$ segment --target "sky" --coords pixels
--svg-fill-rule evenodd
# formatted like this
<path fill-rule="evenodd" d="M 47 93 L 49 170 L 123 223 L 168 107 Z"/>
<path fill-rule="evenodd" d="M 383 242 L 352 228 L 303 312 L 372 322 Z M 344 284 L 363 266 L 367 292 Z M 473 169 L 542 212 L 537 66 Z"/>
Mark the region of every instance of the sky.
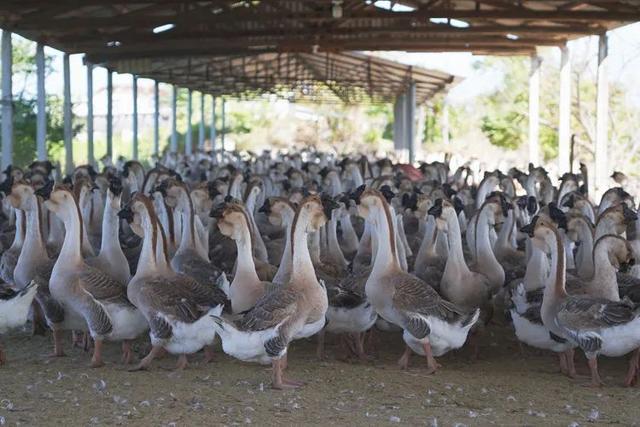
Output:
<path fill-rule="evenodd" d="M 468 53 L 438 53 L 376 52 L 380 55 L 403 63 L 441 70 L 465 79 L 449 92 L 448 99 L 452 104 L 463 103 L 484 92 L 491 91 L 500 80 L 496 74 L 489 72 L 483 73 L 473 68 L 473 63 L 479 59 Z M 640 68 L 640 22 L 609 32 L 609 80 L 622 82 L 627 88 L 627 95 L 635 104 L 640 105 L 640 87 L 637 83 L 637 75 Z M 86 70 L 83 65 L 82 55 L 71 55 L 70 60 L 73 103 L 82 103 L 86 98 Z M 62 95 L 63 90 L 62 67 L 62 53 L 47 47 L 47 53 L 54 55 L 54 73 L 49 77 L 46 85 L 47 90 Z M 586 49 L 593 58 L 591 66 L 595 69 L 597 62 L 597 37 L 586 37 L 569 43 L 569 50 Z M 101 68 L 94 68 L 94 90 L 98 91 L 106 86 L 106 71 Z M 543 50 L 545 59 L 559 65 L 559 48 L 547 48 Z M 131 86 L 131 75 L 115 73 L 114 78 L 114 86 Z M 141 88 L 152 85 L 151 81 L 140 79 L 139 84 Z"/>

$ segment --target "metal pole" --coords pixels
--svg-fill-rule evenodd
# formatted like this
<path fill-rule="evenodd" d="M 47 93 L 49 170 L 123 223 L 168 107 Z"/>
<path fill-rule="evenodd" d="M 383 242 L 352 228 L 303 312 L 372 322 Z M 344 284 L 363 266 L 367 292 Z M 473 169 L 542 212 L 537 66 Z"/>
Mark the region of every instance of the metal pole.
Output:
<path fill-rule="evenodd" d="M 571 68 L 570 51 L 566 45 L 561 47 L 560 89 L 559 110 L 559 144 L 558 149 L 559 153 L 558 158 L 559 162 L 558 166 L 560 175 L 569 171 L 570 139 L 571 130 L 570 125 L 571 99 Z"/>
<path fill-rule="evenodd" d="M 608 126 L 609 94 L 607 70 L 608 46 L 608 37 L 606 33 L 599 36 L 597 79 L 596 114 L 595 170 L 596 188 L 596 195 L 599 197 L 606 190 L 608 170 Z"/>
<path fill-rule="evenodd" d="M 185 143 L 185 153 L 188 157 L 193 153 L 192 146 L 192 91 L 190 88 L 188 91 L 187 120 L 187 127 Z"/>
<path fill-rule="evenodd" d="M 205 94 L 201 92 L 200 95 L 200 112 L 199 133 L 199 137 L 198 146 L 200 150 L 204 150 L 205 136 L 205 109 L 204 102 Z"/>
<path fill-rule="evenodd" d="M 540 81 L 540 68 L 543 59 L 536 54 L 532 54 L 530 59 L 531 65 L 529 77 L 529 139 L 528 143 L 529 147 L 529 160 L 532 164 L 537 165 L 539 164 L 539 115 Z"/>
<path fill-rule="evenodd" d="M 153 151 L 154 156 L 159 154 L 159 82 L 155 80 L 154 85 L 154 128 Z"/>
<path fill-rule="evenodd" d="M 94 127 L 93 104 L 93 65 L 89 63 L 86 63 L 87 73 L 87 134 L 88 156 L 88 163 L 91 165 L 95 165 L 94 142 Z"/>
<path fill-rule="evenodd" d="M 222 99 L 221 116 L 221 121 L 222 119 L 221 128 L 221 150 L 223 151 L 225 150 L 225 146 L 226 124 L 226 99 L 224 98 Z"/>
<path fill-rule="evenodd" d="M 36 130 L 37 156 L 38 160 L 47 160 L 46 141 L 46 110 L 45 87 L 45 66 L 44 45 L 38 43 L 36 48 L 37 88 L 37 109 Z"/>
<path fill-rule="evenodd" d="M 133 104 L 132 123 L 133 127 L 132 131 L 133 133 L 133 159 L 137 160 L 139 152 L 138 127 L 138 79 L 136 75 L 132 75 Z"/>
<path fill-rule="evenodd" d="M 2 128 L 1 132 L 2 144 L 2 171 L 13 162 L 13 110 L 12 87 L 12 33 L 8 31 L 2 30 L 1 51 L 2 73 Z"/>
<path fill-rule="evenodd" d="M 408 150 L 409 159 L 409 163 L 413 164 L 415 160 L 415 108 L 416 110 L 415 93 L 416 87 L 415 82 L 411 82 L 407 89 L 406 102 L 406 146 Z"/>
<path fill-rule="evenodd" d="M 444 145 L 449 145 L 450 141 L 449 136 L 450 131 L 449 122 L 449 112 L 447 100 L 445 98 L 442 105 L 442 130 L 441 128 L 442 134 L 442 140 Z"/>
<path fill-rule="evenodd" d="M 106 131 L 107 135 L 107 152 L 106 154 L 108 158 L 112 158 L 113 152 L 112 148 L 113 132 L 113 73 L 111 70 L 107 70 L 107 127 Z"/>
<path fill-rule="evenodd" d="M 73 171 L 73 157 L 72 134 L 72 116 L 71 93 L 69 54 L 65 53 L 63 57 L 63 74 L 64 90 L 63 113 L 64 136 L 65 158 L 65 170 L 67 174 L 71 174 Z"/>
<path fill-rule="evenodd" d="M 213 151 L 215 152 L 216 150 L 216 99 L 213 95 L 212 98 L 212 112 L 211 133 L 211 146 Z"/>
<path fill-rule="evenodd" d="M 177 153 L 177 92 L 177 88 L 174 84 L 172 95 L 172 131 L 170 143 L 170 153 Z"/>

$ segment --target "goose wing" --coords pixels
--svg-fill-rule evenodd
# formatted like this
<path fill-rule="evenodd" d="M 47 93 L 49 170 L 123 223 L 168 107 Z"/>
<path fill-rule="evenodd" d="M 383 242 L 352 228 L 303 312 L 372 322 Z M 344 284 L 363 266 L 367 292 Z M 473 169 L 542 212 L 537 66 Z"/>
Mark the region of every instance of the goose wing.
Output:
<path fill-rule="evenodd" d="M 224 291 L 217 286 L 215 281 L 209 282 L 212 284 L 205 284 L 196 279 L 184 274 L 178 274 L 170 280 L 171 282 L 182 287 L 182 291 L 188 293 L 190 298 L 197 304 L 203 306 L 212 307 L 220 305 L 230 306 L 230 303 Z"/>
<path fill-rule="evenodd" d="M 465 326 L 474 319 L 475 312 L 470 313 L 443 299 L 439 295 L 434 289 L 418 278 L 407 273 L 403 273 L 396 278 L 395 291 L 392 300 L 393 307 L 407 318 L 404 327 L 407 331 L 417 338 L 422 338 L 429 334 L 430 331 L 429 326 L 424 316 L 431 316 L 436 317 L 448 323 L 454 323 L 460 321 Z"/>
<path fill-rule="evenodd" d="M 90 266 L 86 265 L 80 270 L 79 277 L 81 287 L 95 299 L 103 303 L 123 304 L 128 305 L 130 304 L 126 296 L 126 286 L 114 280 L 102 271 Z"/>
<path fill-rule="evenodd" d="M 615 302 L 606 299 L 596 298 L 569 297 L 563 304 L 558 314 L 558 323 L 567 328 L 577 330 L 597 330 L 610 327 L 622 325 L 635 319 L 638 315 L 638 307 L 628 301 Z"/>
<path fill-rule="evenodd" d="M 296 313 L 298 306 L 296 291 L 289 288 L 281 287 L 274 292 L 265 294 L 256 304 L 253 308 L 246 312 L 237 324 L 241 330 L 250 331 L 260 331 L 275 327 L 284 322 Z"/>
<path fill-rule="evenodd" d="M 566 332 L 568 336 L 587 352 L 593 352 L 598 350 L 603 342 L 599 332 L 603 329 L 627 324 L 639 316 L 638 307 L 628 300 L 617 302 L 599 298 L 569 297 L 562 305 L 557 316 L 557 323 Z"/>

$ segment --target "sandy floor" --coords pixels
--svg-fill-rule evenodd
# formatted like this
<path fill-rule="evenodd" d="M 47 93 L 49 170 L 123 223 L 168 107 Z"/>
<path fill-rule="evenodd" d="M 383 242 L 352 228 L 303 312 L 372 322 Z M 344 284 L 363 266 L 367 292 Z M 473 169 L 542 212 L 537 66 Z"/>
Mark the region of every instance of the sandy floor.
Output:
<path fill-rule="evenodd" d="M 69 350 L 67 358 L 49 359 L 44 356 L 50 349 L 49 337 L 30 337 L 21 332 L 5 338 L 10 364 L 0 369 L 0 425 L 195 425 L 242 424 L 275 425 L 391 425 L 398 424 L 451 426 L 456 425 L 570 425 L 601 424 L 640 425 L 640 388 L 625 389 L 620 385 L 626 370 L 626 360 L 602 360 L 601 371 L 607 386 L 600 389 L 585 388 L 586 377 L 572 381 L 556 373 L 556 360 L 549 354 L 537 354 L 528 348 L 523 356 L 509 328 L 494 327 L 484 339 L 479 362 L 470 363 L 465 351 L 440 358 L 444 368 L 435 375 L 424 375 L 424 361 L 414 355 L 410 370 L 402 372 L 394 365 L 403 350 L 400 335 L 387 334 L 381 338 L 380 353 L 370 364 L 345 363 L 334 359 L 338 347 L 330 344 L 327 349 L 328 361 L 316 361 L 314 341 L 296 342 L 290 350 L 290 376 L 310 382 L 300 391 L 274 391 L 269 388 L 269 372 L 264 367 L 242 363 L 220 354 L 212 364 L 201 365 L 202 355 L 193 355 L 190 368 L 183 372 L 168 371 L 175 363 L 173 356 L 158 361 L 150 372 L 129 373 L 119 363 L 119 348 L 113 344 L 108 346 L 106 360 L 113 362 L 100 369 L 88 369 L 89 356 L 79 349 Z M 581 355 L 577 361 L 579 372 L 586 374 L 586 366 Z"/>

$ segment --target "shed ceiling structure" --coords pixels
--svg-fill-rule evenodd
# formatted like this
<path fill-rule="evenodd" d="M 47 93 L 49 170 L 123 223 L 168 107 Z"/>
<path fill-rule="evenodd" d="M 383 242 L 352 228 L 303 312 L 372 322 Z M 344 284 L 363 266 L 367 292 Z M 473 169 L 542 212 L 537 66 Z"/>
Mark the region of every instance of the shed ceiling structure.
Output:
<path fill-rule="evenodd" d="M 478 54 L 507 55 L 534 54 L 536 46 L 560 46 L 570 39 L 590 34 L 599 34 L 628 22 L 640 20 L 640 6 L 637 1 L 609 0 L 570 1 L 438 0 L 369 1 L 361 0 L 205 0 L 201 1 L 155 0 L 60 0 L 3 0 L 0 4 L 0 27 L 68 53 L 84 53 L 89 62 L 120 72 L 126 72 L 215 94 L 245 95 L 257 92 L 281 93 L 317 100 L 321 96 L 355 102 L 365 99 L 388 100 L 403 92 L 411 73 L 417 83 L 415 99 L 419 102 L 446 86 L 447 74 L 403 66 L 379 59 L 367 59 L 348 51 L 400 50 L 407 51 L 468 51 Z"/>
<path fill-rule="evenodd" d="M 172 58 L 147 58 L 135 60 L 122 59 L 109 61 L 106 65 L 110 68 L 163 82 L 171 82 L 179 86 L 215 95 L 234 94 L 240 97 L 252 97 L 269 92 L 290 100 L 355 103 L 370 102 L 393 102 L 397 96 L 405 91 L 409 84 L 416 83 L 416 102 L 424 102 L 439 91 L 444 90 L 456 82 L 456 78 L 448 73 L 402 64 L 374 56 L 357 53 L 319 53 L 285 52 L 281 53 L 265 53 L 254 55 L 204 56 Z"/>

